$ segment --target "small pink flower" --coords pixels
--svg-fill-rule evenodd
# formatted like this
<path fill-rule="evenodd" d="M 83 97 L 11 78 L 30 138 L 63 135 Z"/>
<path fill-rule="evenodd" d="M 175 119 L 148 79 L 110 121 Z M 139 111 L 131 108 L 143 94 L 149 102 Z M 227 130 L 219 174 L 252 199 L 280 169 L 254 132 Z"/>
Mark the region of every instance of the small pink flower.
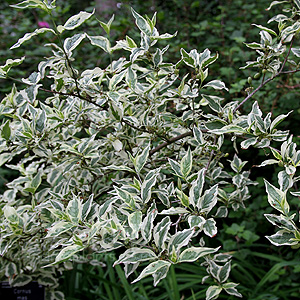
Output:
<path fill-rule="evenodd" d="M 50 26 L 48 22 L 43 21 L 39 21 L 38 24 L 39 27 L 42 28 L 50 28 Z"/>

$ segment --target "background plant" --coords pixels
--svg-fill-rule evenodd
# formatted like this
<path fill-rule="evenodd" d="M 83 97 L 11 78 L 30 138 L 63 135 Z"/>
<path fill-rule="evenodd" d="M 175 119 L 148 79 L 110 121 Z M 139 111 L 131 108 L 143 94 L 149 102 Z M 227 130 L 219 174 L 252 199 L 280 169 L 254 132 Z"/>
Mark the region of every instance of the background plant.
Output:
<path fill-rule="evenodd" d="M 240 142 L 243 149 L 253 146 L 271 151 L 275 158 L 260 165 L 277 164 L 285 169 L 279 172 L 279 188 L 266 182 L 269 201 L 281 214 L 268 214 L 267 218 L 273 224 L 280 227 L 280 232 L 268 238 L 276 245 L 289 244 L 296 247 L 298 230 L 290 214 L 286 199 L 287 192 L 297 180 L 298 152 L 287 132 L 275 129 L 287 114 L 271 119 L 270 113 L 264 117 L 256 101 L 248 115 L 239 114 L 237 101 L 221 103 L 226 86 L 221 80 L 208 77 L 208 68 L 219 57 L 206 49 L 202 52 L 181 50 L 181 61 L 166 63 L 167 48 L 155 48 L 158 40 L 169 38 L 173 35 L 159 35 L 155 28 L 155 17 L 147 20 L 133 10 L 133 15 L 141 32 L 141 43 L 128 37 L 114 45 L 104 36 L 93 36 L 80 32 L 72 35 L 69 31 L 75 29 L 93 14 L 82 12 L 68 20 L 64 25 L 39 30 L 34 33 L 49 32 L 59 44 L 51 43 L 53 56 L 40 63 L 38 70 L 22 82 L 30 86 L 19 91 L 15 88 L 2 102 L 2 114 L 5 118 L 2 127 L 2 164 L 20 172 L 21 176 L 9 184 L 3 195 L 3 232 L 1 243 L 4 266 L 3 271 L 13 284 L 23 284 L 33 279 L 51 287 L 49 297 L 64 297 L 56 289 L 56 272 L 71 267 L 65 261 L 91 262 L 85 251 L 100 253 L 113 250 L 120 256 L 116 263 L 124 263 L 127 275 L 133 273 L 139 264 L 145 270 L 133 277 L 139 279 L 148 274 L 153 274 L 155 284 L 164 277 L 171 265 L 172 287 L 176 295 L 174 265 L 184 262 L 193 262 L 204 256 L 203 270 L 207 269 L 209 288 L 206 295 L 207 299 L 215 298 L 223 289 L 230 294 L 240 295 L 234 283 L 226 282 L 231 266 L 229 250 L 236 248 L 225 235 L 235 235 L 241 245 L 250 246 L 258 239 L 253 222 L 238 224 L 221 220 L 228 215 L 238 219 L 240 213 L 250 217 L 257 202 L 244 209 L 245 201 L 250 197 L 248 186 L 254 184 L 249 178 L 249 172 L 244 170 L 246 165 L 223 141 L 231 134 L 236 150 Z M 247 46 L 259 49 L 256 65 L 262 74 L 259 89 L 277 77 L 290 75 L 298 71 L 296 62 L 288 68 L 287 54 L 293 53 L 297 58 L 298 50 L 291 45 L 298 30 L 296 17 L 298 8 L 295 2 L 284 27 L 279 21 L 279 33 L 258 24 L 262 41 Z M 297 266 L 297 260 L 276 259 L 271 255 L 238 251 L 234 259 L 240 259 L 235 275 L 248 274 L 243 295 L 254 298 L 262 285 L 284 267 L 289 267 L 284 275 Z M 112 61 L 104 68 L 97 67 L 90 70 L 76 70 L 75 49 L 83 41 L 90 41 L 92 45 L 100 47 Z M 257 283 L 256 265 L 242 263 L 247 256 L 252 261 L 256 256 L 267 261 L 278 261 L 277 267 L 259 275 L 263 277 L 254 292 L 249 285 Z M 37 6 L 49 13 L 54 9 L 53 5 L 37 1 L 25 1 L 27 5 Z M 2 77 L 11 77 L 7 73 L 11 67 L 23 61 L 17 59 L 7 61 L 2 70 Z M 248 96 L 243 99 L 248 100 L 254 95 L 257 85 L 249 79 Z M 276 149 L 270 146 L 270 140 L 284 143 Z M 50 78 L 51 86 L 41 84 L 43 78 Z M 14 49 L 31 36 L 27 36 L 15 44 Z M 38 89 L 51 96 L 41 98 Z M 225 250 L 215 255 L 222 243 Z M 31 247 L 19 251 L 22 243 Z M 101 25 L 109 32 L 109 22 Z M 97 258 L 92 264 L 103 264 Z M 217 225 L 224 230 L 217 234 Z M 16 252 L 21 258 L 14 262 Z M 260 297 L 273 297 L 262 293 Z M 118 59 L 118 50 L 123 51 Z M 51 262 L 47 268 L 40 268 Z"/>

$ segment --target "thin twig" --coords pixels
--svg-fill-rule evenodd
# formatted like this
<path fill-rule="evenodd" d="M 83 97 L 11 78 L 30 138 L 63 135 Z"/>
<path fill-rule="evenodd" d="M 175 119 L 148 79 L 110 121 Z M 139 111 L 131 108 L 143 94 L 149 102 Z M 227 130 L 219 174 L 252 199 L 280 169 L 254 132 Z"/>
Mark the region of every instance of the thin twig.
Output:
<path fill-rule="evenodd" d="M 174 223 L 171 225 L 175 226 L 175 233 L 179 232 L 178 231 L 178 226 L 183 216 L 183 214 L 180 214 L 178 220 Z"/>
<path fill-rule="evenodd" d="M 55 33 L 58 39 L 60 44 L 61 44 L 61 48 L 64 53 L 66 61 L 71 70 L 72 74 L 70 74 L 71 76 L 74 80 L 78 97 L 80 97 L 80 91 L 77 79 L 74 68 L 73 67 L 70 60 L 68 55 L 64 47 L 64 45 L 62 41 L 60 32 L 58 30 L 55 22 L 53 17 L 51 13 L 50 14 L 51 20 L 53 24 Z"/>
<path fill-rule="evenodd" d="M 293 37 L 290 44 L 288 52 L 285 58 L 281 68 L 279 72 L 279 75 L 283 70 L 283 69 L 286 64 L 288 58 L 291 51 L 292 45 L 293 45 L 294 37 Z"/>
<path fill-rule="evenodd" d="M 185 137 L 194 135 L 193 134 L 193 132 L 191 131 L 184 133 L 172 138 L 165 142 L 159 145 L 150 151 L 149 154 L 150 156 L 157 152 L 163 148 L 175 142 L 184 138 Z"/>
<path fill-rule="evenodd" d="M 215 152 L 213 149 L 212 152 L 211 151 L 210 156 L 207 164 L 204 171 L 203 177 L 205 177 L 211 163 L 214 155 L 215 153 Z M 216 144 L 216 134 L 214 137 L 214 144 Z"/>
<path fill-rule="evenodd" d="M 144 132 L 151 134 L 155 134 L 154 133 L 159 137 L 167 142 L 170 140 L 167 137 L 160 134 L 156 132 L 148 130 L 144 128 L 143 129 L 136 126 L 132 124 L 126 120 L 122 119 L 122 121 L 120 121 L 135 129 L 139 131 Z"/>
<path fill-rule="evenodd" d="M 42 88 L 37 88 L 40 90 L 51 93 L 56 94 L 67 96 L 70 96 L 77 97 L 92 104 L 93 104 L 98 107 L 103 109 L 103 107 L 90 99 L 80 95 L 79 93 L 79 95 L 71 93 L 66 93 L 50 90 L 49 90 Z"/>
<path fill-rule="evenodd" d="M 264 81 L 264 76 L 260 85 L 253 91 L 241 102 L 239 104 L 233 111 L 233 113 L 235 112 L 248 100 L 265 85 L 277 77 L 282 74 L 286 74 L 295 73 L 299 71 L 300 71 L 299 69 L 290 71 L 287 71 L 283 72 L 283 69 L 286 64 L 287 60 L 291 50 L 293 42 L 293 38 L 290 44 L 288 52 L 284 60 L 281 68 L 278 73 Z"/>

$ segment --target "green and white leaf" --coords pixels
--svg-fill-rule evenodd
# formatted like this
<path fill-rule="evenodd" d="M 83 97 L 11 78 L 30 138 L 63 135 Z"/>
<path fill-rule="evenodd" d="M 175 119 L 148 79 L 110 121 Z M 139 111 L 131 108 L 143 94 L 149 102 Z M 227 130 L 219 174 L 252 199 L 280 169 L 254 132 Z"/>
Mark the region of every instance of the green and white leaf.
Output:
<path fill-rule="evenodd" d="M 85 12 L 86 11 L 81 11 L 80 13 L 73 16 L 68 19 L 63 26 L 58 26 L 58 30 L 61 34 L 64 30 L 72 30 L 78 27 L 88 19 L 94 14 L 95 10 L 91 13 Z"/>
<path fill-rule="evenodd" d="M 203 167 L 198 173 L 197 179 L 194 181 L 193 182 L 191 188 L 189 192 L 189 196 L 190 204 L 194 207 L 202 200 L 200 200 L 201 198 L 203 189 L 205 181 L 205 170 Z"/>
<path fill-rule="evenodd" d="M 289 211 L 289 205 L 286 199 L 286 193 L 280 190 L 271 184 L 266 180 L 264 180 L 266 188 L 266 191 L 268 195 L 268 201 L 272 207 L 284 214 L 288 213 Z"/>
<path fill-rule="evenodd" d="M 206 294 L 206 300 L 211 300 L 216 299 L 222 290 L 222 287 L 214 285 L 212 286 L 211 286 L 207 289 Z"/>
<path fill-rule="evenodd" d="M 217 233 L 217 229 L 216 222 L 214 219 L 210 218 L 211 219 L 207 219 L 203 226 L 203 229 L 204 233 L 210 237 L 214 237 Z"/>
<path fill-rule="evenodd" d="M 193 262 L 204 256 L 217 252 L 220 248 L 221 247 L 216 248 L 200 247 L 191 247 L 186 249 L 180 254 L 177 262 L 179 263 L 184 262 Z"/>
<path fill-rule="evenodd" d="M 279 230 L 278 232 L 270 236 L 266 236 L 266 237 L 272 244 L 276 246 L 290 245 L 295 245 L 299 242 L 293 240 L 295 237 L 294 233 L 288 232 L 284 230 Z"/>
<path fill-rule="evenodd" d="M 138 281 L 147 276 L 152 275 L 158 272 L 159 272 L 162 268 L 165 273 L 166 267 L 169 268 L 171 264 L 170 262 L 162 260 L 159 260 L 148 265 L 141 273 L 132 283 L 132 284 Z M 156 281 L 156 285 L 158 283 L 157 279 Z"/>
<path fill-rule="evenodd" d="M 67 38 L 64 42 L 64 48 L 67 53 L 69 53 L 77 47 L 80 43 L 86 36 L 86 34 L 84 33 L 78 33 L 71 37 Z"/>
<path fill-rule="evenodd" d="M 10 49 L 14 49 L 20 47 L 24 42 L 29 40 L 34 36 L 38 35 L 45 32 L 50 32 L 54 34 L 55 34 L 55 31 L 49 28 L 38 28 L 40 29 L 36 29 L 34 32 L 30 33 L 26 33 L 23 37 L 19 39 L 17 43 L 10 47 Z"/>
<path fill-rule="evenodd" d="M 75 244 L 77 245 L 66 246 L 68 247 L 63 248 L 60 252 L 56 257 L 55 262 L 52 264 L 56 264 L 70 259 L 78 252 L 83 250 L 84 248 L 84 246 L 79 245 Z"/>
<path fill-rule="evenodd" d="M 192 167 L 192 154 L 190 148 L 189 148 L 187 152 L 183 158 L 182 159 L 180 165 L 181 174 L 182 174 L 184 178 L 188 178 L 187 177 L 191 171 Z"/>

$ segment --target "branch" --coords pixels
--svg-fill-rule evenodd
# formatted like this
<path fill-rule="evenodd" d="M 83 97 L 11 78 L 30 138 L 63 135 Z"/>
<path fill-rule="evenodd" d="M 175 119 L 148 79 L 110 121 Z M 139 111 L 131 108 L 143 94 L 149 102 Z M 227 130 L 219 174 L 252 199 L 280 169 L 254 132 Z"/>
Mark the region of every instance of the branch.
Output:
<path fill-rule="evenodd" d="M 213 157 L 215 153 L 215 152 L 213 149 L 210 154 L 210 156 L 207 164 L 205 168 L 205 170 L 203 176 L 205 178 L 207 172 L 212 161 Z M 215 145 L 217 140 L 216 138 L 216 134 L 214 137 L 214 143 Z"/>
<path fill-rule="evenodd" d="M 248 100 L 265 85 L 269 82 L 271 81 L 282 74 L 286 74 L 295 73 L 299 71 L 300 71 L 299 69 L 288 71 L 283 72 L 283 69 L 286 64 L 289 54 L 290 54 L 293 43 L 294 37 L 291 41 L 288 52 L 278 73 L 273 76 L 269 78 L 265 81 L 264 80 L 265 77 L 263 77 L 263 79 L 260 85 L 253 91 L 241 102 L 239 104 L 233 111 L 234 114 L 247 100 Z"/>
<path fill-rule="evenodd" d="M 71 93 L 67 93 L 55 91 L 42 88 L 39 87 L 38 89 L 43 91 L 51 93 L 56 94 L 67 96 L 72 96 L 77 97 L 90 103 L 95 105 L 96 106 L 100 108 L 104 108 L 102 106 L 93 101 L 89 98 L 87 98 L 83 96 Z"/>
<path fill-rule="evenodd" d="M 167 142 L 170 140 L 167 137 L 160 134 L 154 131 L 152 131 L 145 129 L 140 128 L 132 124 L 126 120 L 122 119 L 122 121 L 120 121 L 135 129 L 139 131 L 144 132 L 151 134 L 155 134 L 159 137 Z"/>
<path fill-rule="evenodd" d="M 297 84 L 292 86 L 288 85 L 278 85 L 277 87 L 281 88 L 294 89 L 299 88 L 300 86 L 300 84 Z"/>
<path fill-rule="evenodd" d="M 184 133 L 172 138 L 169 140 L 159 145 L 150 151 L 149 154 L 150 156 L 157 152 L 163 148 L 175 142 L 184 138 L 185 137 L 194 135 L 193 134 L 193 132 L 191 131 Z"/>

